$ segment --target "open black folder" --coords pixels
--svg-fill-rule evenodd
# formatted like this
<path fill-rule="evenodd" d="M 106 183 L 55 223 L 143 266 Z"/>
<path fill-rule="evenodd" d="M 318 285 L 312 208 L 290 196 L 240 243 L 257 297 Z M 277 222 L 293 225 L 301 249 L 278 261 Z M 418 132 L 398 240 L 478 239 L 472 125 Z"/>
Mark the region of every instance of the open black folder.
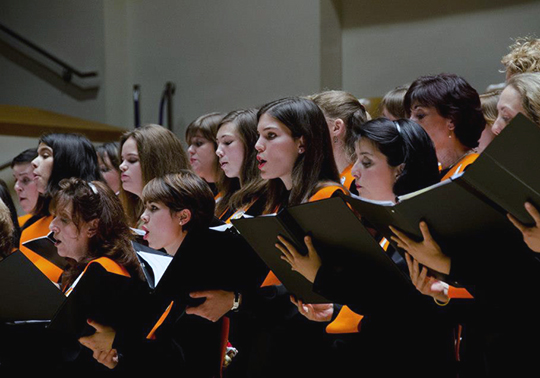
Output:
<path fill-rule="evenodd" d="M 76 338 L 94 333 L 94 329 L 87 324 L 87 319 L 91 319 L 97 322 L 117 329 L 131 327 L 142 328 L 140 324 L 143 317 L 139 310 L 145 307 L 142 303 L 149 289 L 145 283 L 127 277 L 107 272 L 100 264 L 94 263 L 89 265 L 84 274 L 56 313 L 48 328 L 61 334 Z"/>
<path fill-rule="evenodd" d="M 153 293 L 159 296 L 173 299 L 182 303 L 196 305 L 203 301 L 190 298 L 189 293 L 195 291 L 219 289 L 231 291 L 251 289 L 260 286 L 267 272 L 266 268 L 257 255 L 246 241 L 233 229 L 218 230 L 218 228 L 212 228 L 202 231 L 189 231 Z"/>
<path fill-rule="evenodd" d="M 524 247 L 522 234 L 507 219 L 506 214 L 510 213 L 525 223 L 532 224 L 532 219 L 523 206 L 527 200 L 540 208 L 540 176 L 537 171 L 540 166 L 540 129 L 521 114 L 516 117 L 465 172 L 427 188 L 399 197 L 397 204 L 378 202 L 341 195 L 367 222 L 389 239 L 392 234 L 388 227 L 390 225 L 405 232 L 417 240 L 423 240 L 418 225 L 421 220 L 426 221 L 432 235 L 444 252 L 449 254 L 461 246 L 465 245 L 483 248 L 506 246 L 512 250 Z"/>
<path fill-rule="evenodd" d="M 16 251 L 8 256 L 0 262 L 0 321 L 50 320 L 65 298 L 58 287 L 53 283 L 27 258 L 20 251 Z"/>
<path fill-rule="evenodd" d="M 51 262 L 61 269 L 65 270 L 68 264 L 66 259 L 58 255 L 57 249 L 54 243 L 53 234 L 51 231 L 48 235 L 29 240 L 23 243 L 24 246 Z"/>
<path fill-rule="evenodd" d="M 278 235 L 282 235 L 294 244 L 303 255 L 307 252 L 303 238 L 307 234 L 311 235 L 316 249 L 324 263 L 342 260 L 349 261 L 356 266 L 361 267 L 364 282 L 369 282 L 374 292 L 380 289 L 384 291 L 390 286 L 395 285 L 405 286 L 414 289 L 408 278 L 390 258 L 362 223 L 341 198 L 332 198 L 299 205 L 284 209 L 276 215 L 262 216 L 251 218 L 232 220 L 233 224 L 290 292 L 307 303 L 327 303 L 331 301 L 314 292 L 312 284 L 300 274 L 292 270 L 289 264 L 281 259 L 281 252 L 275 247 Z"/>

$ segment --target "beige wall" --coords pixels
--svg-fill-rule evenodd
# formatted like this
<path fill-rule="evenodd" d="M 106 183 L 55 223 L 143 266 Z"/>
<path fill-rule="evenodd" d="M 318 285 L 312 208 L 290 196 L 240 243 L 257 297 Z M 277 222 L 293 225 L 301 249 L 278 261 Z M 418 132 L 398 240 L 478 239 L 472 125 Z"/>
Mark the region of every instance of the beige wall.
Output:
<path fill-rule="evenodd" d="M 506 1 L 502 0 L 484 1 L 443 0 L 431 2 L 416 0 L 399 3 L 384 1 L 375 2 L 342 0 L 343 52 L 343 87 L 361 97 L 371 97 L 380 96 L 396 86 L 411 82 L 419 76 L 447 72 L 455 73 L 464 77 L 481 93 L 488 85 L 504 81 L 504 75 L 499 72 L 502 68 L 500 61 L 515 37 L 533 34 L 540 36 L 540 1 Z"/>

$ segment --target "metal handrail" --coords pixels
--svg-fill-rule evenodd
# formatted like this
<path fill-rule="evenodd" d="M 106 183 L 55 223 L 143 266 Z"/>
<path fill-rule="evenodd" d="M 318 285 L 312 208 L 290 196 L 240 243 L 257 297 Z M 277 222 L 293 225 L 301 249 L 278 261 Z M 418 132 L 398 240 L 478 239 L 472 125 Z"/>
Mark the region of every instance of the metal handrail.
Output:
<path fill-rule="evenodd" d="M 85 72 L 80 71 L 58 58 L 46 51 L 27 39 L 0 23 L 0 31 L 4 32 L 45 57 L 52 61 L 61 66 L 64 70 L 62 77 L 67 81 L 70 81 L 73 74 L 81 78 L 95 77 L 99 74 L 95 71 Z"/>

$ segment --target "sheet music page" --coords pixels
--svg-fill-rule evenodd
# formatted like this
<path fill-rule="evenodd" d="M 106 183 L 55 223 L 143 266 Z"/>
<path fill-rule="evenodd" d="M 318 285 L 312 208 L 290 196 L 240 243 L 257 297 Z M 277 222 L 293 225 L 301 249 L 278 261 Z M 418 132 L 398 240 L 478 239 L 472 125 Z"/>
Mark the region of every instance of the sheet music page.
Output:
<path fill-rule="evenodd" d="M 171 262 L 173 257 L 171 256 L 159 255 L 151 253 L 140 251 L 136 251 L 150 266 L 153 272 L 155 281 L 154 284 L 156 286 L 162 277 L 167 268 Z"/>

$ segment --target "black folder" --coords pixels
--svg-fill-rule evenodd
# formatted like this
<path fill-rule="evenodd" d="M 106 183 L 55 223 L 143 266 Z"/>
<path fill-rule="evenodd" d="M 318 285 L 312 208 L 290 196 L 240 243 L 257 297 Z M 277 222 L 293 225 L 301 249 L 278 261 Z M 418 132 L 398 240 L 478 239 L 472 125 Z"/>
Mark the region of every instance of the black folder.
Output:
<path fill-rule="evenodd" d="M 426 221 L 432 235 L 444 252 L 449 254 L 461 245 L 475 246 L 479 248 L 508 246 L 510 250 L 525 248 L 522 235 L 507 218 L 505 214 L 510 213 L 525 223 L 532 224 L 532 219 L 523 207 L 526 200 L 540 208 L 540 176 L 537 172 L 540 165 L 540 129 L 521 114 L 516 117 L 465 172 L 449 179 L 418 191 L 399 197 L 396 205 L 340 195 L 362 216 L 362 218 L 389 239 L 393 235 L 387 226 L 391 225 L 405 232 L 418 241 L 423 239 L 418 225 L 421 220 Z"/>
<path fill-rule="evenodd" d="M 361 222 L 341 198 L 331 198 L 287 208 L 275 215 L 232 220 L 233 224 L 290 292 L 307 303 L 327 303 L 331 301 L 314 292 L 312 284 L 299 273 L 291 270 L 290 264 L 281 259 L 281 252 L 274 246 L 278 241 L 277 236 L 282 235 L 294 244 L 301 254 L 307 252 L 303 237 L 310 234 L 316 249 L 324 263 L 333 259 L 349 261 L 356 266 L 362 266 L 363 281 L 371 283 L 373 291 L 386 288 L 390 285 L 406 285 L 412 288 L 410 281 L 386 253 Z"/>
<path fill-rule="evenodd" d="M 16 251 L 8 256 L 0 262 L 0 321 L 50 320 L 63 302 L 65 298 L 58 287 L 53 283 L 20 251 Z"/>
<path fill-rule="evenodd" d="M 75 287 L 55 314 L 48 328 L 61 334 L 77 338 L 95 333 L 94 329 L 87 324 L 87 319 L 91 319 L 97 322 L 117 329 L 129 327 L 136 323 L 139 315 L 136 310 L 145 307 L 138 304 L 143 301 L 146 286 L 131 278 L 108 272 L 99 264 L 95 263 L 90 265 Z"/>
<path fill-rule="evenodd" d="M 190 298 L 189 293 L 195 291 L 220 289 L 229 291 L 242 290 L 259 286 L 266 273 L 266 268 L 257 255 L 250 246 L 234 229 L 220 230 L 210 229 L 199 231 L 195 230 L 189 231 L 154 291 L 154 295 L 192 305 L 199 305 L 203 300 Z"/>
<path fill-rule="evenodd" d="M 57 249 L 55 245 L 52 237 L 53 233 L 51 231 L 48 235 L 29 240 L 23 243 L 24 246 L 51 262 L 61 269 L 65 270 L 68 264 L 66 259 L 58 255 Z"/>

